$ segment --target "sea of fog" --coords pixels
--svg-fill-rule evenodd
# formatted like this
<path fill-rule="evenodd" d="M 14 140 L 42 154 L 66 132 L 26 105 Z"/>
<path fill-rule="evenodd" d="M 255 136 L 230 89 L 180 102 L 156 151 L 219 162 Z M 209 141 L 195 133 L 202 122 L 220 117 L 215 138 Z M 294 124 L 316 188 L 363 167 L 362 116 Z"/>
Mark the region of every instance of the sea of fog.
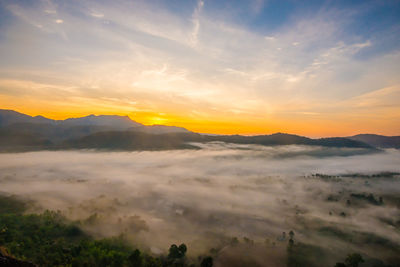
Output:
<path fill-rule="evenodd" d="M 295 231 L 295 240 L 324 247 L 339 254 L 352 249 L 354 245 L 342 239 L 320 234 L 323 227 L 333 227 L 349 232 L 372 233 L 400 245 L 400 231 L 384 222 L 396 218 L 400 221 L 400 211 L 397 205 L 371 205 L 362 201 L 352 205 L 346 202 L 350 193 L 364 193 L 382 197 L 384 201 L 400 194 L 400 180 L 398 176 L 387 178 L 369 178 L 351 177 L 345 174 L 374 174 L 384 172 L 400 172 L 400 150 L 389 150 L 370 154 L 361 149 L 345 149 L 302 146 L 282 146 L 236 145 L 220 143 L 196 144 L 203 148 L 198 150 L 147 151 L 137 152 L 51 151 L 5 154 L 0 154 L 0 193 L 18 196 L 31 201 L 31 212 L 39 212 L 46 209 L 59 210 L 69 219 L 81 221 L 83 226 L 89 233 L 101 237 L 113 236 L 123 233 L 135 244 L 156 254 L 164 252 L 173 243 L 187 243 L 190 253 L 207 253 L 212 248 L 224 248 L 234 236 L 241 240 L 245 237 L 256 243 L 272 243 L 276 250 L 275 256 L 284 253 L 286 244 L 282 239 L 282 232 Z M 364 247 L 365 253 L 373 253 L 373 248 Z M 283 259 L 276 258 L 276 266 Z M 314 176 L 321 173 L 327 176 Z"/>

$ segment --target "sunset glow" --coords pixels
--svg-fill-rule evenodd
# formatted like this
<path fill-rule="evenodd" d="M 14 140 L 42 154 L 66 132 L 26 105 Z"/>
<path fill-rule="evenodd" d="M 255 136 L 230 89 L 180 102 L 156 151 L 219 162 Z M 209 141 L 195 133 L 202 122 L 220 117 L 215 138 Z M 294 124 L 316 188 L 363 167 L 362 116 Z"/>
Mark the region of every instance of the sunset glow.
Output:
<path fill-rule="evenodd" d="M 0 105 L 2 109 L 10 109 L 30 115 L 40 115 L 54 119 L 104 114 L 127 115 L 133 120 L 147 125 L 158 124 L 180 126 L 196 132 L 226 134 L 270 134 L 276 132 L 284 132 L 309 136 L 344 136 L 362 133 L 397 135 L 400 131 L 400 5 L 398 1 L 362 1 L 352 4 L 345 1 L 298 3 L 273 1 L 128 1 L 0 1 Z"/>

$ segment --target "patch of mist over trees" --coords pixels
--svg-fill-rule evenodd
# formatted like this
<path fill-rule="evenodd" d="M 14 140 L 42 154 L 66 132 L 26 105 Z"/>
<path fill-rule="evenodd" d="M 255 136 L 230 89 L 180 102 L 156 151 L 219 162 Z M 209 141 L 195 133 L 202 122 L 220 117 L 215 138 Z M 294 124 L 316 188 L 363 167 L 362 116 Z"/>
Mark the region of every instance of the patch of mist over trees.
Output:
<path fill-rule="evenodd" d="M 186 257 L 187 248 L 185 244 L 171 245 L 167 256 L 155 256 L 132 247 L 123 235 L 115 237 L 97 240 L 81 230 L 79 222 L 70 222 L 58 211 L 46 211 L 40 214 L 24 214 L 27 205 L 22 201 L 14 197 L 0 196 L 0 245 L 7 256 L 36 264 L 40 266 L 113 266 L 118 267 L 122 266 L 143 267 L 194 266 L 213 267 L 211 256 L 205 256 L 196 261 Z M 0 262 L 8 260 L 1 253 Z"/>
<path fill-rule="evenodd" d="M 213 256 L 202 256 L 188 258 L 186 254 L 189 248 L 183 243 L 179 245 L 172 244 L 168 250 L 168 254 L 155 256 L 150 253 L 134 248 L 122 235 L 115 237 L 97 240 L 80 229 L 80 222 L 69 222 L 60 212 L 49 211 L 39 214 L 25 214 L 27 207 L 27 203 L 13 196 L 0 196 L 0 250 L 7 253 L 0 253 L 0 260 L 12 260 L 16 258 L 26 264 L 31 262 L 40 266 L 122 266 L 145 267 L 167 267 L 171 266 L 180 267 L 192 266 L 209 267 L 215 266 Z M 325 258 L 329 257 L 326 250 L 320 247 L 297 241 L 295 232 L 291 229 L 287 235 L 285 231 L 272 243 L 268 238 L 265 242 L 265 253 L 275 253 L 277 246 L 286 245 L 286 264 L 272 266 L 285 266 L 289 267 L 306 266 L 326 266 Z M 246 254 L 234 255 L 232 260 L 237 260 L 244 266 L 263 266 L 255 260 L 256 256 L 251 254 L 259 249 L 253 239 L 245 237 L 241 243 L 238 238 L 233 237 L 228 246 L 234 250 L 240 247 L 239 251 Z M 343 262 L 336 263 L 334 267 L 358 267 L 365 259 L 358 253 L 350 253 Z M 381 261 L 375 259 L 373 267 L 389 267 L 392 265 L 386 265 Z M 210 249 L 211 255 L 217 256 L 226 248 Z"/>
<path fill-rule="evenodd" d="M 123 255 L 124 265 L 129 261 L 146 263 L 151 258 L 164 264 L 207 266 L 248 266 L 333 266 L 337 263 L 348 264 L 345 259 L 352 254 L 359 254 L 365 262 L 358 266 L 395 266 L 399 260 L 400 201 L 398 184 L 400 176 L 398 172 L 399 157 L 392 151 L 385 154 L 317 159 L 308 156 L 276 157 L 279 153 L 295 152 L 300 154 L 302 148 L 296 147 L 252 148 L 240 149 L 223 147 L 213 144 L 214 148 L 195 151 L 120 153 L 107 153 L 47 152 L 0 155 L 0 184 L 2 192 L 14 193 L 26 199 L 30 204 L 11 221 L 29 222 L 23 216 L 45 216 L 47 210 L 61 210 L 62 225 L 71 226 L 79 238 L 57 237 L 55 244 L 64 244 L 68 255 L 70 242 L 77 242 L 84 237 L 88 245 L 82 244 L 85 250 L 92 248 L 106 255 Z M 21 202 L 2 206 L 17 209 Z M 20 227 L 22 232 L 36 228 L 30 227 Z M 123 246 L 115 245 L 116 240 L 122 241 Z M 20 238 L 35 237 L 27 233 Z M 55 251 L 45 250 L 50 256 Z M 47 243 L 38 243 L 37 248 Z M 110 246 L 114 251 L 107 252 Z"/>

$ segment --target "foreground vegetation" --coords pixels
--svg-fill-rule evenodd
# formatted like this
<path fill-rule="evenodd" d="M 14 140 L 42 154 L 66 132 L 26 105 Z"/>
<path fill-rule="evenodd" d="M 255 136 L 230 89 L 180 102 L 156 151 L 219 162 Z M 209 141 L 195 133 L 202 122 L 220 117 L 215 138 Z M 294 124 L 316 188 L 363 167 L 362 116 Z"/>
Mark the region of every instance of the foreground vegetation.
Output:
<path fill-rule="evenodd" d="M 8 197 L 0 196 L 0 245 L 14 257 L 26 261 L 31 262 L 40 266 L 133 266 L 138 267 L 177 266 L 189 266 L 185 256 L 187 249 L 185 243 L 178 246 L 174 244 L 170 247 L 168 256 L 164 256 L 156 257 L 143 252 L 131 246 L 126 241 L 123 236 L 113 238 L 96 240 L 84 233 L 76 224 L 68 222 L 59 212 L 47 211 L 41 214 L 23 214 L 26 208 L 24 203 L 12 197 Z M 198 266 L 211 267 L 213 262 L 211 257 L 199 258 Z M 194 262 L 190 264 L 195 266 Z"/>
<path fill-rule="evenodd" d="M 111 238 L 97 240 L 81 230 L 79 223 L 69 222 L 60 212 L 46 211 L 40 214 L 25 214 L 27 209 L 26 203 L 13 197 L 0 196 L 0 265 L 2 265 L 1 256 L 13 255 L 9 259 L 16 258 L 24 264 L 31 263 L 40 266 L 124 266 L 147 267 L 167 267 L 171 266 L 182 267 L 189 266 L 212 267 L 214 262 L 213 258 L 209 256 L 201 256 L 196 259 L 190 259 L 185 255 L 188 249 L 185 244 L 176 245 L 172 244 L 169 249 L 168 254 L 156 256 L 138 249 L 127 242 L 123 235 Z M 289 238 L 285 239 L 287 243 L 287 258 L 286 263 L 287 267 L 309 266 L 327 266 L 325 260 L 329 257 L 326 251 L 322 248 L 296 241 L 294 231 L 289 231 Z M 338 262 L 334 267 L 363 267 L 364 259 L 360 254 L 354 253 L 344 257 L 344 262 Z M 255 249 L 255 244 L 253 240 L 244 237 L 244 243 L 240 244 L 238 238 L 234 238 L 230 245 L 234 249 L 243 246 Z M 240 260 L 245 266 L 262 266 L 251 260 L 251 249 L 247 255 L 236 255 L 235 260 Z M 393 265 L 386 265 L 381 261 L 374 261 L 372 266 L 379 267 L 388 267 Z M 213 256 L 218 258 L 218 251 L 224 248 L 220 248 L 210 252 Z M 267 241 L 268 245 L 274 247 L 276 243 Z M 331 233 L 331 229 L 325 229 L 324 233 Z M 34 265 L 19 265 L 9 266 L 34 266 Z"/>

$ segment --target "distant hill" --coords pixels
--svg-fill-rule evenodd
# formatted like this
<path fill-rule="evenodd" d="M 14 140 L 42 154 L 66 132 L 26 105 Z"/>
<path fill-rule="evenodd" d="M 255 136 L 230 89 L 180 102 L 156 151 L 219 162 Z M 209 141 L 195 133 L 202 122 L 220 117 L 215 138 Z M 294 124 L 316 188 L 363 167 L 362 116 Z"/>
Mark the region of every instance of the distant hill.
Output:
<path fill-rule="evenodd" d="M 132 120 L 127 116 L 105 115 L 95 116 L 97 115 L 91 115 L 83 117 L 77 118 L 71 118 L 64 120 L 54 120 L 48 119 L 42 116 L 36 116 L 34 117 L 20 113 L 10 110 L 0 110 L 0 127 L 8 126 L 9 125 L 19 123 L 42 124 L 48 124 L 66 127 L 79 126 L 104 126 L 111 127 L 114 129 L 129 129 L 127 128 L 145 126 Z"/>
<path fill-rule="evenodd" d="M 145 133 L 156 134 L 175 133 L 189 133 L 191 132 L 182 127 L 173 126 L 157 125 L 150 125 L 146 126 L 137 127 L 134 129 L 129 129 L 131 130 L 140 131 Z"/>
<path fill-rule="evenodd" d="M 65 140 L 58 148 L 65 149 L 92 149 L 115 150 L 157 150 L 180 149 L 192 149 L 198 147 L 188 144 L 185 140 L 184 136 L 193 134 L 180 133 L 158 134 L 150 134 L 139 131 L 112 131 L 108 132 L 99 132 L 81 138 Z M 185 138 L 189 140 L 193 138 Z"/>
<path fill-rule="evenodd" d="M 65 149 L 96 149 L 119 150 L 150 150 L 169 149 L 192 148 L 197 148 L 193 143 L 220 142 L 240 144 L 255 144 L 268 146 L 283 145 L 310 145 L 314 146 L 359 148 L 375 150 L 374 148 L 365 143 L 344 138 L 334 138 L 312 139 L 294 135 L 278 133 L 273 135 L 251 136 L 230 135 L 220 136 L 213 136 L 203 135 L 196 133 L 186 133 L 182 132 L 178 133 L 148 134 L 144 132 L 132 131 L 114 131 L 110 132 L 102 132 L 93 134 L 80 138 L 67 140 L 62 144 L 60 148 Z"/>
<path fill-rule="evenodd" d="M 71 118 L 61 121 L 56 121 L 56 123 L 65 126 L 104 126 L 111 127 L 115 129 L 127 129 L 133 127 L 145 126 L 132 120 L 127 116 L 105 115 L 98 115 L 100 116 L 92 115 L 88 116 L 79 118 Z"/>
<path fill-rule="evenodd" d="M 4 131 L 0 128 L 0 151 L 7 152 L 19 151 L 34 150 L 40 150 L 52 148 L 54 144 L 48 139 L 44 138 L 39 135 L 37 135 L 21 132 L 10 132 Z"/>
<path fill-rule="evenodd" d="M 49 119 L 39 116 L 34 117 L 20 113 L 17 112 L 12 110 L 8 110 L 0 109 L 0 127 L 3 127 L 11 124 L 18 123 L 50 123 L 54 121 Z"/>
<path fill-rule="evenodd" d="M 363 142 L 375 147 L 384 148 L 395 148 L 400 149 L 400 136 L 387 136 L 372 134 L 360 134 L 355 136 L 347 137 L 350 139 Z"/>
<path fill-rule="evenodd" d="M 247 144 L 275 145 L 311 145 L 331 147 L 341 147 L 364 148 L 371 148 L 371 146 L 362 142 L 339 137 L 329 138 L 313 139 L 301 136 L 289 134 L 281 133 L 276 133 L 271 135 L 247 136 L 234 135 L 216 136 L 208 137 L 211 139 L 215 139 L 215 141 L 220 141 L 232 143 Z"/>
<path fill-rule="evenodd" d="M 248 136 L 234 135 L 209 135 L 194 133 L 180 127 L 159 125 L 146 126 L 136 122 L 125 116 L 102 115 L 98 116 L 92 115 L 80 118 L 74 118 L 63 120 L 53 120 L 38 116 L 34 117 L 9 110 L 0 110 L 0 151 L 23 151 L 48 149 L 52 150 L 59 149 L 96 149 L 119 150 L 149 150 L 195 148 L 197 147 L 191 143 L 222 142 L 240 144 L 255 144 L 268 146 L 281 145 L 304 145 L 345 148 L 358 148 L 374 150 L 374 146 L 366 142 L 349 138 L 329 138 L 313 139 L 296 135 L 280 133 L 269 135 Z"/>
<path fill-rule="evenodd" d="M 87 125 L 67 126 L 62 124 L 46 123 L 42 123 L 38 124 L 34 123 L 15 123 L 0 128 L 0 134 L 6 135 L 19 135 L 21 134 L 34 136 L 49 140 L 53 143 L 57 143 L 67 139 L 73 139 L 78 138 L 98 132 L 109 131 L 115 130 L 115 128 L 109 126 Z M 117 130 L 123 130 L 125 129 L 120 129 L 116 127 Z"/>

